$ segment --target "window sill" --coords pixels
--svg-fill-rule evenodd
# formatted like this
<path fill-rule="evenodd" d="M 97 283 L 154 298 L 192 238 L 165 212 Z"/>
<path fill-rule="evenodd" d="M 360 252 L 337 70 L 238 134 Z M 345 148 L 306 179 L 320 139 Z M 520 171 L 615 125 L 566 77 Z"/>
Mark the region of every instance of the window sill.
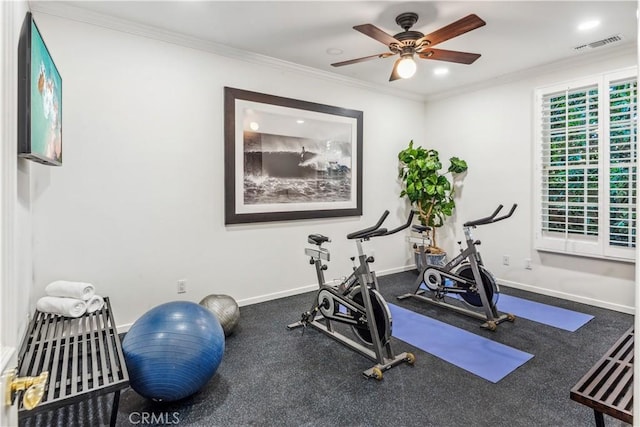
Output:
<path fill-rule="evenodd" d="M 535 250 L 541 252 L 553 253 L 558 254 L 576 257 L 598 259 L 607 261 L 620 262 L 628 264 L 635 264 L 636 260 L 624 257 L 618 257 L 601 255 L 597 254 L 581 253 L 560 250 L 556 249 L 553 249 L 542 247 L 536 247 Z"/>

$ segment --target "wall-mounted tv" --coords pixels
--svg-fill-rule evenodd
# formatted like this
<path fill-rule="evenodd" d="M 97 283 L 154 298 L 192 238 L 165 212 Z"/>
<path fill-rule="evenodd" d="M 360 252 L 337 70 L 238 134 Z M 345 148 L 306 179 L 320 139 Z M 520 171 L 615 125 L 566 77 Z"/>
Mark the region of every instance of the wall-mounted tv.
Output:
<path fill-rule="evenodd" d="M 18 152 L 19 156 L 44 164 L 58 166 L 62 165 L 62 79 L 30 11 L 24 20 L 20 35 L 18 53 Z"/>

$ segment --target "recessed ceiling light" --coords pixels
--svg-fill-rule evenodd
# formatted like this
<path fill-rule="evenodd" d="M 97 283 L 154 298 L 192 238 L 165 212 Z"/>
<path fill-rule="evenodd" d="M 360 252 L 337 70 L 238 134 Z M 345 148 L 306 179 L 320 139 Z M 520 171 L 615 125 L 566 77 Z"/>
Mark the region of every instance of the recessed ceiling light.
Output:
<path fill-rule="evenodd" d="M 583 31 L 589 30 L 599 26 L 600 22 L 599 20 L 591 20 L 589 21 L 585 21 L 578 25 L 578 30 Z"/>
<path fill-rule="evenodd" d="M 257 131 L 259 128 L 259 124 L 256 122 L 252 122 L 249 124 L 250 128 L 254 131 Z"/>
<path fill-rule="evenodd" d="M 301 124 L 305 123 L 304 122 L 304 120 L 300 119 L 296 120 L 296 123 Z"/>
<path fill-rule="evenodd" d="M 339 55 L 343 53 L 343 50 L 338 48 L 328 48 L 326 51 L 327 54 L 332 55 Z"/>
<path fill-rule="evenodd" d="M 433 70 L 434 75 L 438 75 L 440 76 L 445 75 L 449 73 L 449 70 L 446 68 L 441 67 Z"/>

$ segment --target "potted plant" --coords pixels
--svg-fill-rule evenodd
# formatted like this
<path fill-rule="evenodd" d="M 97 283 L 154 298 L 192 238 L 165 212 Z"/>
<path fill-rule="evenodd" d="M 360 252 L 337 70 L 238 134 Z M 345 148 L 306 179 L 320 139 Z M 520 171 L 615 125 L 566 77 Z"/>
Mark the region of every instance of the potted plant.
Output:
<path fill-rule="evenodd" d="M 468 168 L 467 163 L 457 157 L 451 157 L 448 169 L 442 173 L 443 166 L 440 161 L 438 151 L 431 149 L 425 149 L 419 146 L 415 148 L 412 140 L 408 147 L 399 152 L 398 157 L 400 164 L 399 178 L 401 179 L 403 187 L 400 197 L 407 197 L 415 211 L 422 225 L 431 227 L 429 234 L 429 246 L 422 248 L 429 254 L 439 256 L 442 262 L 446 255 L 442 249 L 437 246 L 436 229 L 443 225 L 447 217 L 451 216 L 455 207 L 454 195 L 455 188 L 446 175 L 451 173 L 451 176 L 465 172 Z"/>

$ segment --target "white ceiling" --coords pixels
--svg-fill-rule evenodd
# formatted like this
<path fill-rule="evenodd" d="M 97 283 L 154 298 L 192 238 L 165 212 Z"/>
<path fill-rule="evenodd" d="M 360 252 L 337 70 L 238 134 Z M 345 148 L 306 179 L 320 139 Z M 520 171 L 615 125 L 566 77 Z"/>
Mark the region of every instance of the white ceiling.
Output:
<path fill-rule="evenodd" d="M 117 18 L 255 53 L 376 84 L 388 86 L 426 96 L 444 92 L 460 86 L 475 84 L 504 75 L 581 55 L 637 45 L 637 1 L 430 1 L 414 2 L 392 1 L 169 1 L 84 1 L 56 3 L 61 6 Z M 352 29 L 356 25 L 370 23 L 392 35 L 401 31 L 394 18 L 402 12 L 416 12 L 420 19 L 412 29 L 428 34 L 471 13 L 475 13 L 486 22 L 485 26 L 444 42 L 436 47 L 444 49 L 479 53 L 483 56 L 470 66 L 432 60 L 418 60 L 418 71 L 412 79 L 388 82 L 395 57 L 373 60 L 338 68 L 330 67 L 330 63 L 386 52 L 386 46 Z M 622 41 L 599 48 L 577 51 L 573 48 L 619 34 L 623 37 Z M 601 25 L 589 31 L 580 31 L 576 28 L 582 21 L 598 19 Z M 437 77 L 433 73 L 433 69 L 444 66 L 449 69 L 449 75 Z M 342 49 L 341 55 L 329 55 L 327 50 L 332 48 Z M 37 10 L 38 3 L 32 2 L 32 7 Z"/>

